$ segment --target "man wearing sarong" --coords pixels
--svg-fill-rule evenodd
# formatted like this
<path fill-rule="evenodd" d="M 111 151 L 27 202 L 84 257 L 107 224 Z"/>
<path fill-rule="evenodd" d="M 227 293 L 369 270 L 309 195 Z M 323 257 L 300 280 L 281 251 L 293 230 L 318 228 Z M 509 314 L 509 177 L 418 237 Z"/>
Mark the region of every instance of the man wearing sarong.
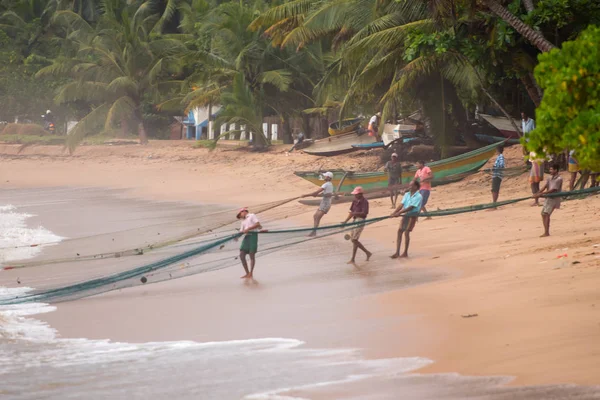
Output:
<path fill-rule="evenodd" d="M 531 164 L 531 168 L 529 177 L 529 181 L 534 199 L 532 206 L 539 206 L 539 197 L 534 196 L 540 191 L 540 184 L 543 180 L 544 174 L 544 159 L 538 158 L 535 152 L 531 152 L 529 158 Z"/>
<path fill-rule="evenodd" d="M 303 197 L 308 197 L 312 196 L 315 197 L 322 193 L 323 196 L 321 202 L 318 209 L 315 213 L 313 217 L 314 221 L 314 230 L 307 236 L 312 237 L 316 236 L 318 226 L 319 228 L 320 221 L 325 214 L 327 214 L 331 207 L 334 193 L 334 187 L 331 181 L 334 176 L 332 172 L 325 172 L 323 175 L 325 182 L 321 187 L 321 188 L 309 194 L 302 196 Z"/>
<path fill-rule="evenodd" d="M 246 274 L 240 278 L 242 279 L 249 278 L 253 278 L 253 272 L 255 265 L 255 257 L 258 247 L 258 232 L 263 228 L 255 214 L 249 213 L 248 208 L 243 208 L 238 211 L 237 218 L 241 220 L 240 232 L 244 235 L 240 249 L 240 259 Z M 249 255 L 250 261 L 250 269 L 248 266 L 246 256 Z"/>
<path fill-rule="evenodd" d="M 420 186 L 419 181 L 413 180 L 410 184 L 410 190 L 403 196 L 402 203 L 391 215 L 391 217 L 398 217 L 403 215 L 397 234 L 396 252 L 390 257 L 393 259 L 401 257 L 408 257 L 408 250 L 410 242 L 410 233 L 414 228 L 421 210 L 423 198 L 419 190 Z M 400 250 L 402 242 L 402 236 L 405 235 L 405 245 L 404 252 L 400 255 Z"/>
<path fill-rule="evenodd" d="M 562 187 L 563 181 L 559 174 L 559 170 L 560 166 L 557 164 L 553 164 L 550 169 L 550 176 L 546 182 L 545 186 L 540 191 L 533 196 L 537 199 L 545 194 L 557 193 L 562 191 Z M 545 237 L 550 236 L 550 218 L 554 210 L 560 208 L 561 201 L 561 197 L 545 197 L 542 212 L 542 219 L 545 233 L 540 236 Z"/>
<path fill-rule="evenodd" d="M 358 249 L 361 249 L 366 255 L 366 259 L 368 262 L 372 254 L 362 244 L 359 240 L 364 227 L 363 221 L 367 218 L 369 211 L 369 202 L 364 196 L 364 192 L 362 187 L 356 187 L 352 193 L 355 197 L 350 208 L 349 214 L 346 219 L 342 224 L 346 224 L 351 219 L 358 223 L 354 228 L 349 235 L 353 245 L 352 257 L 348 264 L 355 264 L 355 258 Z"/>
<path fill-rule="evenodd" d="M 385 171 L 388 172 L 388 190 L 390 191 L 391 207 L 395 210 L 398 196 L 398 190 L 399 186 L 402 182 L 402 166 L 398 159 L 398 153 L 393 153 L 390 160 L 385 165 Z"/>
<path fill-rule="evenodd" d="M 368 126 L 368 132 L 369 136 L 376 137 L 377 141 L 381 141 L 381 137 L 378 133 L 379 125 L 379 121 L 381 117 L 381 112 L 378 112 L 370 118 Z"/>
<path fill-rule="evenodd" d="M 501 144 L 497 148 L 497 157 L 495 161 L 494 165 L 492 169 L 492 197 L 493 203 L 496 203 L 498 200 L 500 188 L 502 182 L 505 165 L 505 160 L 503 154 L 504 148 Z"/>

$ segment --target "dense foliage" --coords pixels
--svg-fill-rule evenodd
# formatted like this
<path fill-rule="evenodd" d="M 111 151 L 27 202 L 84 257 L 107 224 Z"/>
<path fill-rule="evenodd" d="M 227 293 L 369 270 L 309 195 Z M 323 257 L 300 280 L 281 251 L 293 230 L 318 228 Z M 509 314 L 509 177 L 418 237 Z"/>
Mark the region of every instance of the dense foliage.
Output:
<path fill-rule="evenodd" d="M 530 136 L 529 146 L 533 151 L 555 153 L 567 148 L 575 151 L 580 167 L 600 171 L 600 27 L 593 26 L 584 31 L 577 40 L 563 43 L 562 48 L 540 56 L 540 62 L 535 71 L 536 78 L 545 92 L 541 105 L 536 111 L 537 127 Z"/>
<path fill-rule="evenodd" d="M 75 119 L 80 121 L 68 141 L 72 148 L 87 135 L 96 133 L 121 134 L 129 132 L 138 134 L 143 143 L 147 136 L 159 137 L 172 117 L 197 106 L 222 106 L 217 123 L 237 124 L 236 135 L 242 126 L 254 132 L 257 146 L 268 143 L 261 126 L 263 117 L 276 117 L 282 122 L 284 139 L 290 141 L 290 119 L 300 119 L 309 136 L 309 118 L 325 119 L 383 111 L 383 119 L 394 119 L 420 108 L 426 116 L 429 129 L 442 151 L 463 133 L 475 108 L 491 106 L 515 117 L 522 109 L 531 113 L 540 103 L 544 87 L 551 95 L 552 85 L 541 71 L 534 78 L 537 56 L 576 38 L 590 24 L 600 24 L 600 2 L 593 0 L 334 0 L 248 1 L 202 0 L 81 0 L 69 3 L 63 0 L 1 0 L 0 13 L 0 120 L 12 121 L 17 116 L 30 115 L 34 117 L 51 108 L 60 120 Z M 554 51 L 542 58 L 543 65 L 559 61 Z M 592 115 L 582 111 L 580 121 L 591 126 Z M 546 127 L 536 137 L 552 137 Z"/>

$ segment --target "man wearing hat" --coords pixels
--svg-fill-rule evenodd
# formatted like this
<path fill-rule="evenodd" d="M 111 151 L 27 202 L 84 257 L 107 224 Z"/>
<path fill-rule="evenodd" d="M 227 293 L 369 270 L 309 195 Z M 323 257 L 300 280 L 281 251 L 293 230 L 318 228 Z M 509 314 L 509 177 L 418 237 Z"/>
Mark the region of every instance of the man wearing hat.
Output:
<path fill-rule="evenodd" d="M 354 264 L 357 251 L 357 249 L 361 249 L 366 255 L 366 259 L 368 262 L 372 254 L 362 244 L 359 240 L 365 224 L 359 223 L 366 219 L 369 212 L 369 201 L 364 196 L 364 192 L 361 186 L 354 188 L 352 193 L 355 197 L 350 208 L 349 214 L 346 219 L 342 224 L 346 224 L 351 219 L 358 224 L 356 226 L 349 235 L 353 245 L 352 257 L 348 264 Z"/>
<path fill-rule="evenodd" d="M 246 274 L 240 278 L 252 278 L 255 265 L 255 257 L 258 247 L 258 233 L 262 227 L 256 215 L 248 212 L 248 208 L 245 207 L 240 209 L 236 218 L 241 220 L 241 224 L 240 231 L 244 236 L 240 249 L 240 258 L 244 269 Z M 250 270 L 248 267 L 246 255 L 249 255 L 250 259 Z"/>
<path fill-rule="evenodd" d="M 378 133 L 379 121 L 381 117 L 381 112 L 378 112 L 370 118 L 368 126 L 368 132 L 369 136 L 371 136 L 376 137 L 378 141 L 381 141 L 381 138 Z"/>
<path fill-rule="evenodd" d="M 314 192 L 301 196 L 304 197 L 315 197 L 322 193 L 323 195 L 321 202 L 318 209 L 314 215 L 314 230 L 307 236 L 312 237 L 316 236 L 317 229 L 319 226 L 321 218 L 330 210 L 332 204 L 332 200 L 334 193 L 334 187 L 331 181 L 334 176 L 332 172 L 326 172 L 322 175 L 325 182 L 321 187 L 321 188 Z"/>
<path fill-rule="evenodd" d="M 398 196 L 398 187 L 402 182 L 402 166 L 399 161 L 397 153 L 393 153 L 390 160 L 385 165 L 385 171 L 388 172 L 388 188 L 390 192 L 390 197 L 392 206 L 391 208 L 395 209 Z"/>

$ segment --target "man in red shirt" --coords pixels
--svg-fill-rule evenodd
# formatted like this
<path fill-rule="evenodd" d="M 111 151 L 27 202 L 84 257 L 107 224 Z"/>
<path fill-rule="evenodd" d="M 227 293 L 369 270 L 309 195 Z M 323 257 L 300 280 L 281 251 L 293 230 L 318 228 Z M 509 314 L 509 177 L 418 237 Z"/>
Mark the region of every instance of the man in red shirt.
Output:
<path fill-rule="evenodd" d="M 430 168 L 426 166 L 424 160 L 417 161 L 417 170 L 415 174 L 415 178 L 420 184 L 420 192 L 422 199 L 421 211 L 427 213 L 426 205 L 430 196 L 431 187 L 431 183 L 433 179 L 433 174 Z"/>
<path fill-rule="evenodd" d="M 364 196 L 364 192 L 362 187 L 356 187 L 352 193 L 355 197 L 350 208 L 350 211 L 346 219 L 342 224 L 346 224 L 351 218 L 355 222 L 361 222 L 365 220 L 369 212 L 369 202 Z M 368 262 L 372 254 L 359 241 L 360 236 L 364 228 L 364 224 L 358 223 L 354 229 L 351 232 L 349 236 L 353 244 L 353 248 L 352 257 L 348 264 L 355 264 L 355 258 L 358 249 L 361 249 L 366 255 L 366 259 Z"/>

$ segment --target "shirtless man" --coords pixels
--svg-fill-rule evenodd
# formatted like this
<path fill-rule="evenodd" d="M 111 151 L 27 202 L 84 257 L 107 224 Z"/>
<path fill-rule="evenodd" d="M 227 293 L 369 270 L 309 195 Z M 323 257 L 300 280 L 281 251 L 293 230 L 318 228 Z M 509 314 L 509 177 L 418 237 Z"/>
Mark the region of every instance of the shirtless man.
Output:
<path fill-rule="evenodd" d="M 545 186 L 533 196 L 536 199 L 543 196 L 544 194 L 557 193 L 562 191 L 562 187 L 563 181 L 559 174 L 559 170 L 560 166 L 557 164 L 553 164 L 550 169 L 550 176 L 547 180 Z M 560 208 L 561 201 L 561 197 L 545 197 L 545 198 L 541 214 L 544 228 L 544 233 L 540 237 L 546 237 L 550 236 L 550 217 L 554 210 Z"/>

